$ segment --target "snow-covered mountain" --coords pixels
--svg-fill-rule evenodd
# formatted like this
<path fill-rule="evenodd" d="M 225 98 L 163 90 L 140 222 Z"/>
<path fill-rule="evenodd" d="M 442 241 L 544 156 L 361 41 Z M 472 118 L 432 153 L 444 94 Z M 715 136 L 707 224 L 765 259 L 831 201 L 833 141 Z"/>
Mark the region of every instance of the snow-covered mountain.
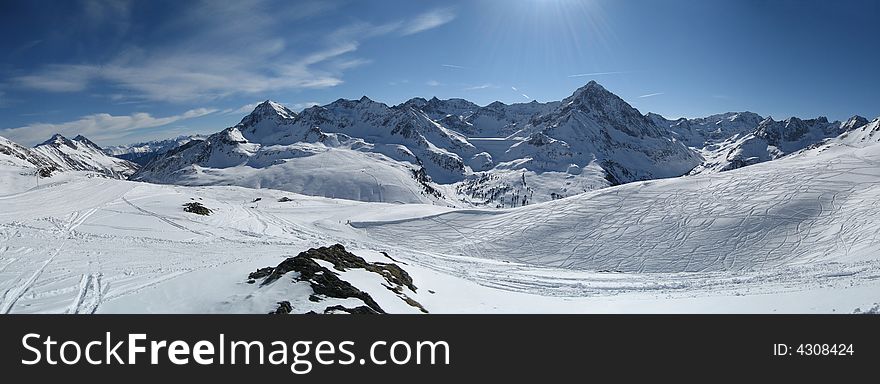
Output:
<path fill-rule="evenodd" d="M 843 144 L 721 173 L 630 183 L 549 202 L 508 209 L 461 209 L 420 204 L 394 205 L 300 195 L 284 191 L 226 186 L 185 187 L 86 177 L 77 172 L 61 172 L 39 187 L 3 194 L 8 179 L 0 173 L 0 313 L 325 313 L 348 312 L 427 313 L 608 313 L 879 313 L 880 271 L 880 205 L 876 204 L 880 188 L 880 145 L 865 145 L 857 149 Z M 196 202 L 210 210 L 205 216 L 184 208 Z"/>
<path fill-rule="evenodd" d="M 35 146 L 32 151 L 39 154 L 50 161 L 54 168 L 61 171 L 87 171 L 114 178 L 126 178 L 137 170 L 138 166 L 132 162 L 107 155 L 99 146 L 80 134 L 71 140 L 59 134 L 55 134 L 48 140 Z"/>
<path fill-rule="evenodd" d="M 868 120 L 860 116 L 854 116 L 843 122 L 838 121 L 830 122 L 824 117 L 803 120 L 796 117 L 792 117 L 782 121 L 777 121 L 770 117 L 765 118 L 751 112 L 730 112 L 701 118 L 669 120 L 658 114 L 650 113 L 645 116 L 657 124 L 668 127 L 675 137 L 699 153 L 704 161 L 688 174 L 711 173 L 725 171 L 777 159 L 808 149 L 819 147 L 829 143 L 855 143 L 851 146 L 875 140 L 868 125 Z"/>
<path fill-rule="evenodd" d="M 0 136 L 0 164 L 15 167 L 38 168 L 51 168 L 54 164 L 51 160 L 33 149 L 22 146 L 12 141 Z"/>
<path fill-rule="evenodd" d="M 694 170 L 692 174 L 724 171 L 763 162 L 777 159 L 820 144 L 826 140 L 838 137 L 867 124 L 867 120 L 859 116 L 855 116 L 844 122 L 836 121 L 830 122 L 824 117 L 804 120 L 794 117 L 789 118 L 783 121 L 777 121 L 770 117 L 765 118 L 760 122 L 752 133 L 733 136 L 726 140 L 701 148 L 705 160 L 701 166 Z"/>
<path fill-rule="evenodd" d="M 592 81 L 561 102 L 506 104 L 497 102 L 481 107 L 462 99 L 441 100 L 416 98 L 392 107 L 363 97 L 358 100 L 340 99 L 327 105 L 311 107 L 297 114 L 271 100 L 260 104 L 238 124 L 196 142 L 187 143 L 158 157 L 135 174 L 132 179 L 152 182 L 191 185 L 235 185 L 281 189 L 295 192 L 368 201 L 415 202 L 460 205 L 514 206 L 549 200 L 611 185 L 639 180 L 683 175 L 701 163 L 700 156 L 672 136 L 666 127 L 660 126 L 596 83 Z"/>
<path fill-rule="evenodd" d="M 859 116 L 854 116 L 842 124 L 840 129 L 844 132 L 838 136 L 823 140 L 804 149 L 792 155 L 793 156 L 815 154 L 837 147 L 860 148 L 880 143 L 880 116 L 869 122 L 866 119 Z"/>
<path fill-rule="evenodd" d="M 698 148 L 707 148 L 721 143 L 730 139 L 753 133 L 764 118 L 757 114 L 750 112 L 729 112 L 700 118 L 688 119 L 683 118 L 673 121 L 664 121 L 677 138 L 688 146 Z M 657 121 L 663 117 L 656 114 L 648 114 Z"/>
<path fill-rule="evenodd" d="M 159 140 L 155 140 L 125 145 L 112 146 L 103 148 L 103 150 L 106 154 L 135 163 L 141 166 L 145 165 L 160 155 L 170 150 L 178 147 L 192 140 L 203 140 L 205 137 L 198 135 L 185 135 L 174 138 Z"/>

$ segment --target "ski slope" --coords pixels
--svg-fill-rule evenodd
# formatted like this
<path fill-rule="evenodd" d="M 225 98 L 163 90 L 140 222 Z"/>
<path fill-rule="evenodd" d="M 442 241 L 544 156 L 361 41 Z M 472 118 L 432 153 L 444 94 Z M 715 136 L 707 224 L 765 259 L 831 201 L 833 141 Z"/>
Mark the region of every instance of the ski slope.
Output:
<path fill-rule="evenodd" d="M 874 260 L 880 245 L 880 166 L 880 148 L 875 146 L 857 150 L 840 149 L 817 156 L 798 157 L 719 174 L 642 182 L 604 189 L 538 205 L 503 211 L 462 210 L 423 218 L 393 222 L 358 222 L 353 225 L 364 229 L 367 236 L 402 247 L 412 244 L 446 254 L 467 255 L 490 259 L 583 270 L 606 270 L 630 273 L 743 271 L 826 262 L 864 262 Z"/>
<path fill-rule="evenodd" d="M 275 190 L 212 186 L 170 186 L 90 177 L 73 172 L 56 175 L 33 187 L 28 177 L 0 194 L 0 313 L 263 313 L 273 310 L 279 300 L 288 300 L 299 313 L 316 308 L 303 284 L 248 285 L 247 274 L 310 248 L 340 243 L 368 261 L 388 261 L 383 251 L 411 275 L 419 291 L 407 293 L 431 313 L 462 312 L 718 313 L 745 312 L 869 312 L 880 303 L 880 238 L 877 233 L 880 187 L 880 145 L 855 148 L 840 146 L 723 173 L 627 184 L 521 208 L 494 210 L 463 210 L 432 205 L 373 203 L 301 195 Z M 351 270 L 341 275 L 368 293 L 389 312 L 420 313 L 401 302 L 372 274 Z M 209 217 L 183 212 L 182 204 L 197 201 L 214 211 Z M 27 173 L 10 167 L 2 175 Z"/>

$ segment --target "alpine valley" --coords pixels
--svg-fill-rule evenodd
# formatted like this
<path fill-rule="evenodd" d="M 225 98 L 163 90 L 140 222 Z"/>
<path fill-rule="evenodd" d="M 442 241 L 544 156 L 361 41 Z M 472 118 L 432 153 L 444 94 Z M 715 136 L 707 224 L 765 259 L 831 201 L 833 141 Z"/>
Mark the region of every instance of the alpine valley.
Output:
<path fill-rule="evenodd" d="M 478 105 L 462 99 L 414 98 L 393 107 L 364 97 L 294 111 L 267 99 L 237 124 L 206 136 L 197 135 L 103 148 L 81 135 L 70 139 L 57 134 L 33 148 L 0 139 L 0 313 L 193 312 L 290 313 L 583 312 L 880 312 L 880 166 L 880 118 L 831 121 L 824 117 L 775 119 L 747 111 L 673 120 L 654 113 L 643 114 L 592 80 L 561 101 Z"/>

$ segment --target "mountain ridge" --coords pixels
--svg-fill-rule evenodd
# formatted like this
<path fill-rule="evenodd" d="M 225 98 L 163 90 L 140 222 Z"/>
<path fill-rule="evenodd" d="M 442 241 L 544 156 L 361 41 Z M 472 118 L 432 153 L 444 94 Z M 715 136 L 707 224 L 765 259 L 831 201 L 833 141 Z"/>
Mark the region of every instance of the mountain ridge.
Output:
<path fill-rule="evenodd" d="M 276 102 L 265 100 L 237 124 L 222 130 L 197 143 L 145 164 L 131 179 L 160 183 L 199 185 L 225 184 L 268 187 L 303 192 L 311 170 L 330 178 L 358 180 L 347 186 L 359 192 L 343 194 L 348 198 L 371 201 L 413 202 L 452 205 L 508 207 L 550 200 L 616 184 L 702 173 L 720 172 L 786 156 L 863 125 L 868 120 L 854 117 L 844 124 L 821 118 L 803 120 L 793 116 L 782 123 L 747 111 L 718 114 L 702 118 L 669 120 L 656 113 L 644 114 L 593 80 L 560 101 L 505 104 L 498 101 L 482 106 L 463 99 L 413 98 L 393 106 L 363 96 L 358 99 L 339 99 L 322 106 L 313 106 L 296 113 Z M 325 167 L 338 165 L 341 158 L 361 164 L 347 171 L 333 172 Z M 339 191 L 317 189 L 312 194 L 339 197 Z M 293 177 L 295 182 L 284 181 L 282 177 Z"/>

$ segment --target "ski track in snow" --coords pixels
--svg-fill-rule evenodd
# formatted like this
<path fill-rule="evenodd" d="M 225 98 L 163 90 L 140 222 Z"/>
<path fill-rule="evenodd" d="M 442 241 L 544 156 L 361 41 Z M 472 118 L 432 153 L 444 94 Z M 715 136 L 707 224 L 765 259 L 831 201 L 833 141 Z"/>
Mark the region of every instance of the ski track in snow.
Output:
<path fill-rule="evenodd" d="M 830 287 L 834 289 L 879 283 L 880 273 L 878 221 L 880 186 L 880 147 L 815 158 L 779 160 L 724 173 L 629 184 L 526 207 L 501 210 L 437 210 L 428 206 L 364 203 L 300 196 L 284 192 L 230 187 L 179 187 L 85 178 L 6 197 L 0 217 L 0 313 L 96 313 L 104 303 L 117 302 L 224 266 L 244 265 L 244 271 L 270 265 L 311 247 L 342 243 L 348 248 L 384 251 L 399 262 L 468 281 L 499 291 L 534 295 L 536 301 L 546 297 L 583 298 L 644 294 L 654 298 L 757 295 Z M 197 199 L 214 211 L 209 217 L 183 212 L 182 203 Z M 244 280 L 244 275 L 222 276 L 230 287 Z M 280 196 L 295 196 L 292 202 L 276 202 Z"/>
<path fill-rule="evenodd" d="M 72 232 L 86 221 L 92 215 L 99 210 L 96 208 L 91 208 L 84 213 L 74 212 L 63 231 L 60 242 L 57 247 L 52 253 L 33 273 L 27 280 L 22 283 L 16 283 L 10 288 L 6 290 L 0 303 L 0 313 L 6 314 L 10 312 L 21 297 L 29 291 L 43 273 L 48 265 L 62 252 Z"/>
<path fill-rule="evenodd" d="M 728 173 L 674 183 L 663 181 L 624 186 L 554 202 L 507 211 L 503 214 L 474 211 L 451 212 L 427 218 L 385 223 L 353 223 L 378 240 L 404 248 L 430 249 L 439 253 L 481 257 L 564 268 L 591 270 L 617 270 L 634 273 L 655 272 L 694 272 L 766 269 L 798 261 L 816 260 L 830 254 L 846 258 L 856 244 L 862 247 L 876 247 L 877 243 L 863 238 L 877 226 L 872 219 L 880 213 L 875 205 L 868 205 L 862 200 L 841 207 L 839 201 L 852 202 L 851 196 L 858 191 L 872 190 L 880 184 L 880 172 L 859 172 L 842 164 L 829 179 L 809 177 L 812 169 L 771 175 L 739 172 L 735 181 Z M 840 177 L 854 174 L 866 180 L 843 183 Z"/>

